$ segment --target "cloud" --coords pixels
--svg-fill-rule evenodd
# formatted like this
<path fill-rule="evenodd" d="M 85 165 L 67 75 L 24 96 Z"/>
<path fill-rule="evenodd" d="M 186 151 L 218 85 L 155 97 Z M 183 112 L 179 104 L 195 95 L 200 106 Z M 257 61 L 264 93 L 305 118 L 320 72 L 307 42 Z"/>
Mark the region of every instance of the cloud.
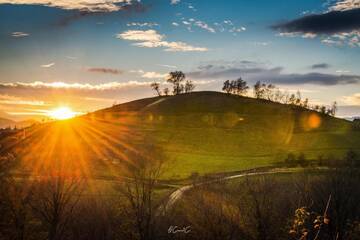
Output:
<path fill-rule="evenodd" d="M 331 65 L 326 63 L 321 63 L 317 64 L 313 64 L 311 67 L 311 69 L 327 69 L 331 67 Z"/>
<path fill-rule="evenodd" d="M 171 5 L 175 5 L 179 3 L 181 1 L 179 0 L 171 0 L 170 3 Z"/>
<path fill-rule="evenodd" d="M 271 43 L 269 42 L 253 42 L 254 45 L 259 46 L 267 46 Z"/>
<path fill-rule="evenodd" d="M 172 25 L 175 26 L 179 26 L 179 24 L 175 22 L 172 22 Z"/>
<path fill-rule="evenodd" d="M 283 67 L 269 67 L 261 63 L 249 61 L 242 61 L 236 62 L 211 63 L 199 66 L 197 70 L 192 72 L 187 73 L 187 76 L 194 79 L 221 79 L 219 80 L 234 79 L 241 76 L 248 81 L 254 82 L 259 81 L 278 84 L 294 85 L 305 84 L 328 85 L 336 85 L 355 84 L 360 82 L 360 76 L 356 75 L 332 74 L 327 74 L 315 72 L 305 73 L 285 73 Z"/>
<path fill-rule="evenodd" d="M 129 30 L 122 33 L 116 35 L 117 38 L 132 41 L 137 41 L 131 45 L 141 47 L 152 48 L 156 48 L 161 47 L 165 48 L 165 51 L 177 52 L 179 51 L 184 52 L 197 51 L 201 52 L 202 51 L 208 51 L 208 49 L 203 47 L 195 47 L 183 42 L 169 42 L 164 40 L 165 36 L 158 33 L 154 30 L 150 29 L 151 30 Z"/>
<path fill-rule="evenodd" d="M 336 1 L 326 12 L 318 14 L 311 14 L 289 21 L 278 24 L 272 26 L 273 29 L 280 32 L 279 36 L 291 37 L 316 38 L 320 38 L 322 43 L 329 46 L 344 47 L 342 46 L 356 47 L 360 47 L 360 0 L 345 0 L 343 1 Z"/>
<path fill-rule="evenodd" d="M 337 1 L 334 5 L 330 7 L 330 10 L 339 11 L 343 11 L 351 9 L 355 9 L 360 8 L 360 0 L 339 0 L 341 1 Z"/>
<path fill-rule="evenodd" d="M 47 104 L 43 101 L 33 100 L 26 100 L 22 98 L 14 96 L 7 95 L 1 95 L 0 93 L 0 104 L 11 105 L 23 105 L 40 106 L 44 106 Z"/>
<path fill-rule="evenodd" d="M 160 42 L 163 38 L 164 36 L 159 34 L 154 30 L 145 30 L 147 31 L 139 30 L 129 30 L 117 35 L 117 38 L 120 38 L 125 40 L 136 41 L 155 42 Z"/>
<path fill-rule="evenodd" d="M 346 70 L 338 69 L 340 70 L 336 70 L 336 73 L 349 73 L 352 71 Z"/>
<path fill-rule="evenodd" d="M 12 37 L 19 38 L 30 36 L 30 34 L 29 33 L 21 32 L 12 32 L 11 35 Z"/>
<path fill-rule="evenodd" d="M 337 11 L 333 11 L 320 14 L 314 14 L 306 16 L 287 22 L 273 26 L 273 28 L 281 32 L 292 33 L 301 33 L 324 34 L 330 34 L 346 32 L 356 30 L 360 28 L 360 9 L 349 9 L 351 10 Z"/>
<path fill-rule="evenodd" d="M 140 86 L 147 85 L 152 82 L 127 81 L 129 82 L 112 82 L 99 84 L 79 83 L 52 82 L 46 83 L 47 82 L 35 81 L 37 82 L 24 83 L 26 82 L 6 83 L 0 83 L 0 89 L 9 88 L 27 88 L 40 89 L 44 88 L 51 89 L 72 89 L 95 90 L 110 90 L 122 88 L 132 86 Z"/>
<path fill-rule="evenodd" d="M 106 68 L 88 68 L 87 71 L 90 72 L 100 73 L 111 74 L 120 74 L 124 72 L 118 69 Z"/>
<path fill-rule="evenodd" d="M 356 105 L 360 106 L 360 93 L 355 93 L 355 94 L 348 96 L 346 96 L 342 97 L 343 102 L 348 105 Z"/>
<path fill-rule="evenodd" d="M 40 65 L 40 67 L 47 68 L 49 68 L 55 65 L 55 63 L 48 63 L 50 64 L 46 64 Z"/>
<path fill-rule="evenodd" d="M 142 78 L 155 79 L 165 79 L 168 75 L 167 73 L 163 74 L 164 73 L 153 72 L 155 71 L 145 72 L 146 71 L 139 69 L 141 70 L 132 70 L 129 72 L 133 73 L 135 73 L 139 74 Z"/>
<path fill-rule="evenodd" d="M 136 22 L 131 22 L 133 23 L 129 23 L 125 24 L 128 26 L 132 26 L 145 27 L 150 27 L 159 26 L 159 24 L 158 23 L 146 22 L 142 23 Z"/>
<path fill-rule="evenodd" d="M 212 33 L 215 33 L 216 32 L 214 28 L 210 27 L 207 23 L 201 21 L 197 21 L 193 24 L 198 27 L 206 30 Z"/>
<path fill-rule="evenodd" d="M 166 74 L 163 74 L 155 72 L 146 72 L 141 76 L 144 78 L 154 79 L 155 78 L 160 78 L 162 79 L 166 77 L 167 76 L 168 76 L 167 72 Z"/>
<path fill-rule="evenodd" d="M 29 5 L 40 5 L 49 7 L 53 7 L 68 10 L 77 10 L 85 12 L 112 12 L 121 10 L 125 7 L 130 5 L 134 2 L 138 2 L 140 1 L 128 0 L 84 0 L 80 1 L 64 0 L 0 0 L 0 4 L 6 4 Z"/>
<path fill-rule="evenodd" d="M 160 66 L 168 68 L 175 68 L 176 70 L 177 66 L 173 65 L 162 64 L 158 64 L 158 66 Z"/>

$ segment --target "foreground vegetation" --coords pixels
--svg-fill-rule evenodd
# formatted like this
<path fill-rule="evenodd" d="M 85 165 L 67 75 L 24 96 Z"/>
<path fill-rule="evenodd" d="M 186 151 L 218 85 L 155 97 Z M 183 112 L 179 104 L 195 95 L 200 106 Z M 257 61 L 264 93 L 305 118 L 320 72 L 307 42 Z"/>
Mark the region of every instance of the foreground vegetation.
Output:
<path fill-rule="evenodd" d="M 181 198 L 170 208 L 165 208 L 170 191 L 159 178 L 167 170 L 164 156 L 151 146 L 147 146 L 146 154 L 135 154 L 131 156 L 131 163 L 123 169 L 124 178 L 113 184 L 112 190 L 97 189 L 88 177 L 76 174 L 66 174 L 58 168 L 49 169 L 47 174 L 25 178 L 14 177 L 11 173 L 17 162 L 13 156 L 5 156 L 0 159 L 0 239 L 41 239 L 54 240 L 89 239 L 100 240 L 115 239 L 151 240 L 160 239 L 228 240 L 283 239 L 360 239 L 360 227 L 359 223 L 360 209 L 358 205 L 360 194 L 358 186 L 360 179 L 359 158 L 354 156 L 345 164 L 334 165 L 321 168 L 309 168 L 293 173 L 280 173 L 269 175 L 250 176 L 229 181 L 213 181 L 203 185 L 204 178 L 192 178 L 194 187 Z"/>

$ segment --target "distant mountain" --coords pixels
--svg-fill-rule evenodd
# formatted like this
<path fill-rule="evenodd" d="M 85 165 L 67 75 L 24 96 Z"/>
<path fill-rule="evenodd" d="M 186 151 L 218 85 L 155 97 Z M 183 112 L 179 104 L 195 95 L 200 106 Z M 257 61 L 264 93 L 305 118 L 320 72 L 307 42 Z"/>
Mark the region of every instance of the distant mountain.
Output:
<path fill-rule="evenodd" d="M 29 120 L 17 121 L 12 120 L 4 118 L 0 118 L 0 128 L 9 128 L 7 127 L 15 128 L 13 127 L 19 128 L 23 128 L 28 127 L 34 124 L 38 123 L 38 121 L 30 119 Z"/>
<path fill-rule="evenodd" d="M 5 128 L 15 126 L 13 125 L 17 123 L 16 122 L 12 120 L 4 118 L 0 118 L 0 128 Z"/>

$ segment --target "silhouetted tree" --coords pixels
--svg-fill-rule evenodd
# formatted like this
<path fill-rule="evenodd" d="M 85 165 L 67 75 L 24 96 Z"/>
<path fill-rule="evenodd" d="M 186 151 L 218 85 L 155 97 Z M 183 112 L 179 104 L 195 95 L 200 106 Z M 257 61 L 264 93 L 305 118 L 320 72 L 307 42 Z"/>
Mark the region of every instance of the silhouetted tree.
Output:
<path fill-rule="evenodd" d="M 170 72 L 167 81 L 168 82 L 172 84 L 173 84 L 173 94 L 176 95 L 181 94 L 184 90 L 184 86 L 182 83 L 186 78 L 185 74 L 181 71 L 173 71 L 175 72 Z"/>
<path fill-rule="evenodd" d="M 189 93 L 193 91 L 195 88 L 195 86 L 191 80 L 187 80 L 185 84 L 184 90 L 185 88 L 185 93 Z"/>
<path fill-rule="evenodd" d="M 222 90 L 226 92 L 226 93 L 230 93 L 240 95 L 244 95 L 246 94 L 249 87 L 247 85 L 246 81 L 245 81 L 241 78 L 236 79 L 238 80 L 230 80 L 232 81 L 226 80 L 224 83 Z"/>
<path fill-rule="evenodd" d="M 296 95 L 295 104 L 299 106 L 301 105 L 301 102 L 302 100 L 300 91 L 298 90 L 296 93 Z"/>
<path fill-rule="evenodd" d="M 239 95 L 244 95 L 248 92 L 246 91 L 250 88 L 247 85 L 246 81 L 244 81 L 241 77 L 239 78 L 238 79 L 233 81 L 233 84 L 235 89 L 235 93 Z"/>
<path fill-rule="evenodd" d="M 337 111 L 337 103 L 338 102 L 334 101 L 331 107 L 330 115 L 335 116 Z"/>
<path fill-rule="evenodd" d="M 295 94 L 291 94 L 289 100 L 289 104 L 294 105 L 295 105 L 296 101 L 296 97 Z"/>
<path fill-rule="evenodd" d="M 309 99 L 307 98 L 306 97 L 302 104 L 303 107 L 305 108 L 309 108 Z"/>
<path fill-rule="evenodd" d="M 275 88 L 275 85 L 271 84 L 267 84 L 269 85 L 265 85 L 265 93 L 264 91 L 265 97 L 264 95 L 265 99 L 273 101 L 274 94 L 273 92 Z"/>
<path fill-rule="evenodd" d="M 254 94 L 255 98 L 259 98 L 257 99 L 263 98 L 264 92 L 264 85 L 266 84 L 261 84 L 261 82 L 259 81 L 257 81 L 254 86 Z"/>
<path fill-rule="evenodd" d="M 73 220 L 75 208 L 80 198 L 82 185 L 79 178 L 70 176 L 66 176 L 62 173 L 57 173 L 53 172 L 50 176 L 39 179 L 36 183 L 34 191 L 34 201 L 31 202 L 31 207 L 36 215 L 43 224 L 47 233 L 47 240 L 56 240 L 63 239 L 70 226 L 69 223 Z"/>
<path fill-rule="evenodd" d="M 326 106 L 321 106 L 320 108 L 320 112 L 323 114 L 326 114 Z"/>
<path fill-rule="evenodd" d="M 150 86 L 155 92 L 156 90 L 157 95 L 160 96 L 161 96 L 160 84 L 156 82 L 154 82 L 150 84 Z"/>
<path fill-rule="evenodd" d="M 164 95 L 167 96 L 169 95 L 169 88 L 164 88 L 163 91 Z"/>
<path fill-rule="evenodd" d="M 128 157 L 131 163 L 125 167 L 126 175 L 129 180 L 124 183 L 120 190 L 127 201 L 125 204 L 128 204 L 124 208 L 128 216 L 135 231 L 138 236 L 139 240 L 150 240 L 155 239 L 156 221 L 156 217 L 155 216 L 158 205 L 154 197 L 156 184 L 161 175 L 163 174 L 165 159 L 161 150 L 153 145 L 143 145 L 141 151 L 131 152 Z"/>
<path fill-rule="evenodd" d="M 226 80 L 223 84 L 223 86 L 222 90 L 227 93 L 229 94 L 229 92 L 230 94 L 232 89 L 231 88 L 230 80 Z"/>

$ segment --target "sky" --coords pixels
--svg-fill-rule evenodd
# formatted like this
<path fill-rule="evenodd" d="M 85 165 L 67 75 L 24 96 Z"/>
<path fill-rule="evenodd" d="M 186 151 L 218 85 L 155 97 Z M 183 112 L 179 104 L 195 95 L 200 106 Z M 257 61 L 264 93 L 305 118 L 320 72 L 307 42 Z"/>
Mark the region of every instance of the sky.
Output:
<path fill-rule="evenodd" d="M 272 83 L 284 91 L 293 92 L 300 90 L 304 98 L 309 97 L 310 103 L 330 105 L 336 100 L 339 106 L 338 117 L 360 116 L 360 0 L 306 0 L 300 1 L 278 0 L 228 0 L 220 1 L 198 0 L 84 0 L 80 1 L 62 0 L 0 0 L 0 117 L 18 120 L 33 118 L 42 119 L 49 110 L 62 106 L 69 106 L 76 112 L 85 113 L 127 101 L 154 96 L 155 92 L 148 86 L 155 81 L 161 83 L 161 87 L 167 87 L 165 78 L 170 71 L 181 70 L 195 83 L 197 91 L 205 90 L 220 91 L 224 80 L 242 77 L 251 86 L 257 81 Z"/>

